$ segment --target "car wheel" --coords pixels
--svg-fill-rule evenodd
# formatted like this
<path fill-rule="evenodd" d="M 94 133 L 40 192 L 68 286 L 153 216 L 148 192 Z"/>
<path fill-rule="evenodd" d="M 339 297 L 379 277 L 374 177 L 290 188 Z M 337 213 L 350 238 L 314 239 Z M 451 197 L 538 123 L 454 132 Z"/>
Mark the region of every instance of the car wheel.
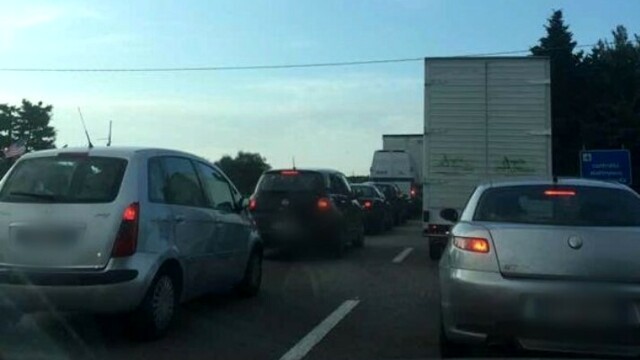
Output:
<path fill-rule="evenodd" d="M 334 258 L 340 258 L 344 257 L 346 251 L 347 235 L 347 230 L 343 228 L 339 230 L 337 236 L 333 239 L 331 246 L 331 253 Z"/>
<path fill-rule="evenodd" d="M 353 243 L 354 247 L 358 248 L 362 248 L 364 246 L 365 240 L 365 236 L 364 225 L 362 225 L 361 228 L 358 233 L 356 238 Z"/>
<path fill-rule="evenodd" d="M 243 278 L 237 288 L 238 293 L 242 296 L 247 297 L 251 297 L 257 295 L 261 287 L 262 275 L 262 259 L 263 261 L 262 251 L 256 249 L 251 252 Z"/>
<path fill-rule="evenodd" d="M 170 327 L 176 311 L 178 297 L 175 278 L 167 272 L 162 272 L 157 274 L 146 294 L 142 302 L 131 316 L 131 328 L 133 336 L 142 340 L 150 340 L 162 337 Z"/>
<path fill-rule="evenodd" d="M 431 260 L 436 261 L 440 260 L 441 259 L 443 250 L 442 246 L 432 241 L 429 241 L 429 256 Z"/>

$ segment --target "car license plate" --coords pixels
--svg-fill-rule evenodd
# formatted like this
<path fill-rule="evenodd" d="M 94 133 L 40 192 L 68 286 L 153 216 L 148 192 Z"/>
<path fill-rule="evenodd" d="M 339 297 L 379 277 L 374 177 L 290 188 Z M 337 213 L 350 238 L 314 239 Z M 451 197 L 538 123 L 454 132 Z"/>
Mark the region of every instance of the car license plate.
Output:
<path fill-rule="evenodd" d="M 537 302 L 537 318 L 541 320 L 556 323 L 560 323 L 580 325 L 618 325 L 629 321 L 630 307 L 626 304 L 614 301 L 575 299 L 555 299 L 551 300 L 543 300 Z"/>
<path fill-rule="evenodd" d="M 295 226 L 292 222 L 288 221 L 277 221 L 272 224 L 272 229 L 275 231 L 283 233 L 291 233 L 295 231 Z"/>

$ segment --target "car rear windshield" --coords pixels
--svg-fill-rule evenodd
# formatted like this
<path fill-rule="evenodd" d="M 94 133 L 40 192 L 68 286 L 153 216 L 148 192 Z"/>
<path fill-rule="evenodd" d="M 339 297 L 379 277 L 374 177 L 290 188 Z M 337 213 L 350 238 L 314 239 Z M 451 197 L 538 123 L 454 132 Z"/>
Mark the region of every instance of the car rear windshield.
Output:
<path fill-rule="evenodd" d="M 614 226 L 640 226 L 640 198 L 630 191 L 619 189 L 599 187 L 575 186 L 562 186 L 517 186 L 493 188 L 484 192 L 475 211 L 474 220 L 495 222 L 552 225 L 613 227 Z"/>
<path fill-rule="evenodd" d="M 257 187 L 258 191 L 321 191 L 326 188 L 324 178 L 320 173 L 310 172 L 286 171 L 267 173 L 263 175 Z"/>
<path fill-rule="evenodd" d="M 40 202 L 57 203 L 104 203 L 113 201 L 118 194 L 127 163 L 125 159 L 87 156 L 69 157 L 56 156 L 30 159 L 20 161 L 8 176 L 0 194 L 0 201 L 26 203 Z"/>
<path fill-rule="evenodd" d="M 367 186 L 355 185 L 351 185 L 352 190 L 358 198 L 359 197 L 372 197 L 370 198 L 378 197 L 378 195 L 373 187 Z"/>

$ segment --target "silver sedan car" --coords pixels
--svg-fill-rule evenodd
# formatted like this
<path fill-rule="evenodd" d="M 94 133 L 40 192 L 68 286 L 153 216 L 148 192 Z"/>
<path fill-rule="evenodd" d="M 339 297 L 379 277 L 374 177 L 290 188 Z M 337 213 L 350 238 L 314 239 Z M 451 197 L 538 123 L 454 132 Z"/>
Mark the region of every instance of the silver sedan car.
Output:
<path fill-rule="evenodd" d="M 504 182 L 481 185 L 473 193 L 459 219 L 455 211 L 449 211 L 450 218 L 459 222 L 451 229 L 449 242 L 440 263 L 441 307 L 442 314 L 441 343 L 444 351 L 474 344 L 514 343 L 526 349 L 611 354 L 640 355 L 640 197 L 625 185 L 578 179 L 574 180 Z"/>

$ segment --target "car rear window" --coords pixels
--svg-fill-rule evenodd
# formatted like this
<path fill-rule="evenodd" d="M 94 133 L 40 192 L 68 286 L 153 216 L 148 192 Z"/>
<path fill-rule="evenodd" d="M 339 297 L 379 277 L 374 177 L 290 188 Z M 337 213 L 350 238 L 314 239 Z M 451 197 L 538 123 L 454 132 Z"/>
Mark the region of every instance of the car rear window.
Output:
<path fill-rule="evenodd" d="M 119 192 L 122 180 L 127 164 L 127 160 L 116 158 L 87 156 L 69 157 L 63 157 L 57 156 L 28 159 L 19 162 L 9 175 L 0 193 L 0 201 L 26 203 L 40 202 L 55 203 L 104 203 L 113 201 Z"/>
<path fill-rule="evenodd" d="M 355 194 L 356 196 L 361 197 L 378 197 L 378 196 L 374 188 L 367 186 L 365 186 L 351 185 L 352 190 Z"/>
<path fill-rule="evenodd" d="M 325 189 L 326 185 L 323 177 L 320 173 L 310 172 L 286 171 L 281 172 L 267 173 L 262 176 L 257 187 L 258 191 L 321 191 Z"/>
<path fill-rule="evenodd" d="M 548 186 L 517 186 L 493 188 L 484 192 L 480 199 L 474 215 L 474 221 L 485 221 L 509 223 L 578 226 L 640 226 L 640 198 L 630 191 L 619 189 L 599 187 L 577 186 L 559 186 L 554 187 Z"/>

